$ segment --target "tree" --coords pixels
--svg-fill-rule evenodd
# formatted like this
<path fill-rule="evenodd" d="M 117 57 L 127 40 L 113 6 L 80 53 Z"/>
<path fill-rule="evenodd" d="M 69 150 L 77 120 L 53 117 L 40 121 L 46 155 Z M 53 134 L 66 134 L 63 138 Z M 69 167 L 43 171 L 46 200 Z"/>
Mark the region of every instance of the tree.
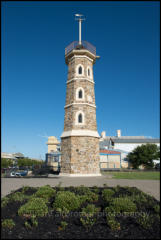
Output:
<path fill-rule="evenodd" d="M 134 168 L 138 169 L 140 165 L 142 165 L 146 168 L 153 168 L 154 166 L 153 160 L 156 160 L 160 158 L 160 148 L 155 144 L 144 144 L 142 145 L 137 147 L 130 153 L 129 153 L 127 157 L 129 161 L 133 167 Z"/>
<path fill-rule="evenodd" d="M 13 161 L 11 159 L 1 158 L 1 168 L 8 168 L 8 167 L 13 165 Z"/>

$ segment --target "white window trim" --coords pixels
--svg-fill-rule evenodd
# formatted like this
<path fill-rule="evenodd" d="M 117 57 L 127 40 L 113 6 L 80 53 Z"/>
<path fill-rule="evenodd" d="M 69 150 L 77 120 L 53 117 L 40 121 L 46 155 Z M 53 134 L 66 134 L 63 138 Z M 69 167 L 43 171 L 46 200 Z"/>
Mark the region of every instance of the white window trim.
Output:
<path fill-rule="evenodd" d="M 83 111 L 78 111 L 77 113 L 76 111 L 75 120 L 75 125 L 84 125 L 85 124 L 84 113 Z M 78 122 L 78 118 L 79 114 L 82 114 L 82 123 L 80 123 Z"/>
<path fill-rule="evenodd" d="M 84 89 L 81 87 L 80 87 L 76 89 L 76 100 L 81 101 L 85 100 L 84 99 Z M 79 98 L 79 91 L 82 90 L 82 98 Z"/>
<path fill-rule="evenodd" d="M 82 64 L 78 64 L 76 67 L 76 76 L 82 77 L 83 75 L 84 77 L 84 66 Z M 80 65 L 82 68 L 82 74 L 79 74 L 79 69 Z"/>
<path fill-rule="evenodd" d="M 90 66 L 88 66 L 87 69 L 87 77 L 90 79 L 92 79 L 92 70 Z M 90 75 L 88 75 L 88 68 L 90 71 Z"/>

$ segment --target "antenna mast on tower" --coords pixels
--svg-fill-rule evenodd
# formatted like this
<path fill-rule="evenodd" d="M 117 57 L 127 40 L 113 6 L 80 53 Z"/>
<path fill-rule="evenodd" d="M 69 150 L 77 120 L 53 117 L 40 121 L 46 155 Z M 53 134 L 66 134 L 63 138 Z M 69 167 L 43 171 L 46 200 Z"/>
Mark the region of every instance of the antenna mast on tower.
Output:
<path fill-rule="evenodd" d="M 86 19 L 82 17 L 84 16 L 81 14 L 75 14 L 75 20 L 78 20 L 79 22 L 79 45 L 81 45 L 81 22 Z"/>

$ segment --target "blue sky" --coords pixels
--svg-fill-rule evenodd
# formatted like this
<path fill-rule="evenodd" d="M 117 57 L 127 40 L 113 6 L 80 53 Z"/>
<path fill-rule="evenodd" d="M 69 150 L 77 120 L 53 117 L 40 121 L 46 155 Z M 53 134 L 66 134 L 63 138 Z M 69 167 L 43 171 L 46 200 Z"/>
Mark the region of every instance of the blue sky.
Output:
<path fill-rule="evenodd" d="M 122 135 L 135 136 L 144 135 L 159 138 L 160 107 L 159 102 L 160 94 L 159 90 L 160 64 L 160 3 L 156 1 L 116 2 L 101 1 L 91 2 L 86 1 L 64 2 L 33 1 L 29 2 L 1 2 L 2 19 L 1 23 L 2 43 L 1 47 L 2 51 L 2 98 L 2 152 L 21 152 L 26 156 L 44 159 L 47 151 L 46 138 L 40 136 L 56 136 L 60 141 L 60 136 L 63 131 L 64 121 L 64 110 L 66 89 L 67 69 L 64 58 L 65 48 L 73 41 L 78 40 L 78 23 L 74 19 L 74 13 L 81 13 L 85 15 L 86 21 L 82 23 L 82 40 L 86 40 L 96 46 L 96 51 L 100 58 L 94 66 L 94 70 L 97 122 L 98 132 L 105 130 L 107 135 L 115 136 L 117 128 L 122 130 Z"/>

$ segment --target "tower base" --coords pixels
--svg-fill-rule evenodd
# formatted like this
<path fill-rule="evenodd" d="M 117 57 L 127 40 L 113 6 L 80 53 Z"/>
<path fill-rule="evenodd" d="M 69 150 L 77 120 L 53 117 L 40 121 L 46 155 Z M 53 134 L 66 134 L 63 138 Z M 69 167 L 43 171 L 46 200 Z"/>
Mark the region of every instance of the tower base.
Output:
<path fill-rule="evenodd" d="M 61 169 L 60 176 L 67 174 L 71 176 L 101 176 L 99 162 L 100 164 L 99 147 L 99 139 L 98 137 L 86 136 L 72 136 L 70 137 L 66 137 L 62 138 L 61 149 L 62 154 L 61 159 Z"/>

